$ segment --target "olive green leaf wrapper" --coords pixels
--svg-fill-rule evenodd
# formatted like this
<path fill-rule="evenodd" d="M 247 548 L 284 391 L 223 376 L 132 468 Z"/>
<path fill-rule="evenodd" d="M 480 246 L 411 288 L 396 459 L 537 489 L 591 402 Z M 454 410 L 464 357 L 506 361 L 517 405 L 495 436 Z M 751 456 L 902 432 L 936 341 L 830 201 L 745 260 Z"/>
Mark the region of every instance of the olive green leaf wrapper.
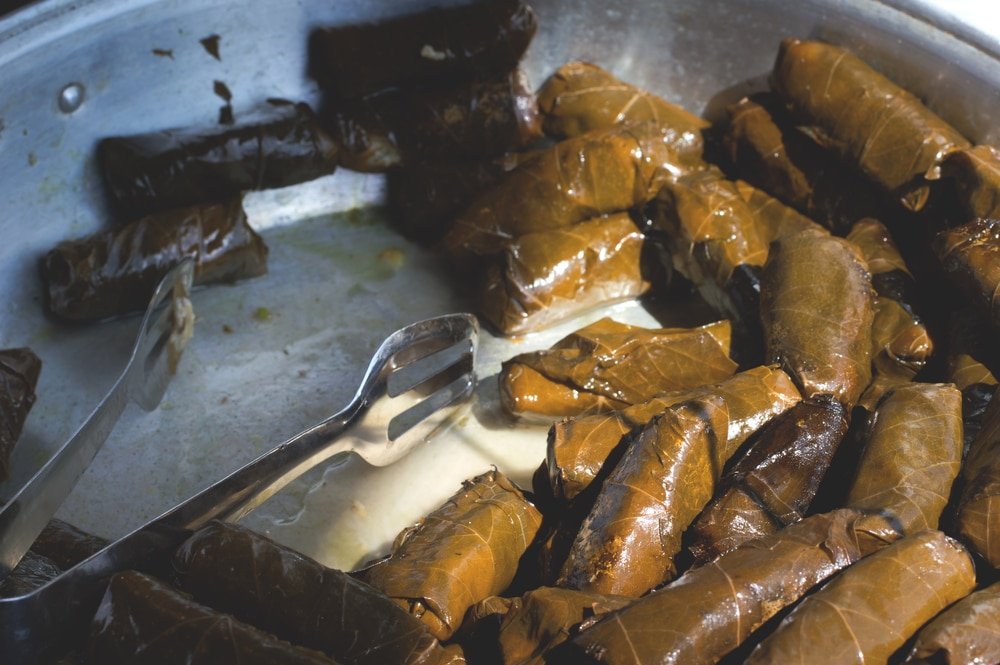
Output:
<path fill-rule="evenodd" d="M 941 232 L 934 241 L 935 250 L 952 282 L 973 302 L 990 322 L 995 330 L 1000 331 L 1000 219 L 978 219 L 962 226 Z"/>
<path fill-rule="evenodd" d="M 468 262 L 477 256 L 500 253 L 516 238 L 524 234 L 568 226 L 600 215 L 618 212 L 644 204 L 654 196 L 666 180 L 701 166 L 700 154 L 692 154 L 674 131 L 643 123 L 587 133 L 562 142 L 540 153 L 528 162 L 505 176 L 497 185 L 478 196 L 455 221 L 454 225 L 442 241 L 443 248 L 459 263 Z"/>
<path fill-rule="evenodd" d="M 0 482 L 9 478 L 10 464 L 10 457 L 21 433 L 29 412 L 35 401 L 35 390 L 41 370 L 42 362 L 34 352 L 27 348 L 0 349 Z"/>
<path fill-rule="evenodd" d="M 480 298 L 480 307 L 484 317 L 505 335 L 517 335 L 542 329 L 559 321 L 601 306 L 635 298 L 649 290 L 651 283 L 643 274 L 642 259 L 644 236 L 626 212 L 582 222 L 569 227 L 542 232 L 525 234 L 512 243 L 500 260 L 487 274 Z"/>
<path fill-rule="evenodd" d="M 97 146 L 100 165 L 114 205 L 126 222 L 148 214 L 228 199 L 244 191 L 283 187 L 307 181 L 333 172 L 337 163 L 337 145 L 325 134 L 308 105 L 274 100 L 236 127 L 175 129 L 133 136 L 106 138 Z"/>
<path fill-rule="evenodd" d="M 491 471 L 469 482 L 443 506 L 427 516 L 416 526 L 400 534 L 389 559 L 367 571 L 366 581 L 424 622 L 438 639 L 447 639 L 458 629 L 467 610 L 477 602 L 503 591 L 513 580 L 520 558 L 534 538 L 541 524 L 541 514 L 524 497 L 520 490 L 498 471 Z"/>
<path fill-rule="evenodd" d="M 778 99 L 771 93 L 762 93 L 742 100 L 728 108 L 729 120 L 722 139 L 726 150 L 739 175 L 801 213 L 820 222 L 825 227 L 839 232 L 849 228 L 852 223 L 879 210 L 880 193 L 873 185 L 797 129 Z"/>
<path fill-rule="evenodd" d="M 801 399 L 790 377 L 777 367 L 761 366 L 734 375 L 718 383 L 667 393 L 615 412 L 581 416 L 555 422 L 549 432 L 546 464 L 553 495 L 564 502 L 574 498 L 590 486 L 611 456 L 627 442 L 627 434 L 645 425 L 654 417 L 676 404 L 713 394 L 723 396 L 729 409 L 729 440 L 735 445 L 740 445 L 767 420 L 793 407 Z"/>
<path fill-rule="evenodd" d="M 768 663 L 885 663 L 923 624 L 955 601 L 969 594 L 976 585 L 971 558 L 960 544 L 938 531 L 926 531 L 900 540 L 853 565 L 804 601 L 784 619 L 774 633 L 762 642 L 746 661 L 748 665 Z"/>
<path fill-rule="evenodd" d="M 952 153 L 942 163 L 942 175 L 952 180 L 958 191 L 968 219 L 1000 217 L 1000 154 L 993 146 L 980 145 Z"/>
<path fill-rule="evenodd" d="M 697 561 L 706 562 L 756 538 L 773 534 L 804 517 L 848 428 L 848 414 L 843 406 L 829 395 L 800 402 L 765 425 L 745 453 L 724 477 L 721 484 L 723 491 L 715 497 L 689 529 L 690 550 Z"/>
<path fill-rule="evenodd" d="M 534 95 L 521 71 L 515 70 L 497 79 L 473 82 L 453 90 L 412 92 L 390 89 L 360 99 L 332 101 L 323 112 L 324 119 L 339 147 L 339 164 L 351 169 L 368 172 L 380 172 L 401 164 L 411 165 L 422 160 L 435 159 L 461 160 L 491 157 L 529 145 L 542 137 L 541 124 Z"/>
<path fill-rule="evenodd" d="M 217 665 L 221 663 L 239 663 L 243 665 L 330 665 L 334 661 L 315 651 L 291 645 L 234 618 L 197 604 L 187 596 L 152 578 L 134 571 L 125 571 L 114 576 L 92 622 L 87 662 L 102 663 L 132 663 L 148 665 L 183 663 L 191 665 Z"/>
<path fill-rule="evenodd" d="M 31 546 L 32 551 L 47 558 L 63 569 L 68 569 L 95 554 L 109 544 L 108 540 L 86 532 L 70 524 L 58 519 L 51 519 Z"/>
<path fill-rule="evenodd" d="M 893 83 L 845 49 L 821 42 L 787 39 L 782 42 L 771 78 L 771 86 L 785 100 L 796 120 L 808 126 L 810 132 L 820 143 L 836 152 L 889 192 L 897 196 L 906 207 L 919 212 L 924 206 L 929 194 L 927 180 L 938 179 L 941 161 L 950 153 L 970 146 L 969 142 L 954 129 L 927 108 L 914 96 Z"/>
<path fill-rule="evenodd" d="M 844 509 L 812 516 L 774 534 L 749 542 L 706 565 L 692 569 L 666 587 L 653 592 L 571 638 L 569 652 L 578 656 L 576 662 L 597 662 L 612 665 L 646 665 L 674 663 L 689 665 L 711 665 L 734 649 L 766 621 L 807 593 L 814 586 L 857 561 L 884 542 L 863 537 L 873 523 L 877 533 L 896 536 L 882 518 Z"/>
<path fill-rule="evenodd" d="M 315 30 L 310 37 L 309 49 L 310 73 L 327 90 L 342 98 L 360 97 L 389 87 L 417 88 L 450 88 L 467 82 L 489 78 L 508 72 L 516 66 L 537 30 L 537 20 L 531 8 L 522 0 L 488 0 L 471 4 L 426 10 L 372 23 L 328 27 Z"/>
<path fill-rule="evenodd" d="M 959 502 L 957 525 L 960 536 L 968 546 L 983 557 L 993 568 L 1000 568 L 1000 396 L 1000 392 L 995 392 L 983 416 L 981 428 L 978 435 L 972 443 L 962 471 L 963 488 Z"/>
<path fill-rule="evenodd" d="M 710 501 L 725 464 L 752 431 L 729 438 L 731 411 L 728 399 L 722 394 L 711 394 L 673 406 L 645 425 L 601 486 L 593 507 L 578 531 L 556 586 L 600 593 L 639 596 L 676 575 L 674 557 L 681 549 L 681 535 Z M 771 400 L 762 400 L 756 404 L 762 417 L 752 418 L 756 430 L 777 414 Z M 738 396 L 732 410 L 741 412 L 747 398 Z"/>
<path fill-rule="evenodd" d="M 544 119 L 544 127 L 547 134 L 559 138 L 575 137 L 593 130 L 604 129 L 617 125 L 650 121 L 659 126 L 671 128 L 684 138 L 693 153 L 700 155 L 702 147 L 701 131 L 710 125 L 707 121 L 655 95 L 620 80 L 604 69 L 586 62 L 574 61 L 562 66 L 547 80 L 538 93 L 538 104 Z"/>
<path fill-rule="evenodd" d="M 546 350 L 522 354 L 504 362 L 500 375 L 500 397 L 503 408 L 511 415 L 568 416 L 615 409 L 645 401 L 663 392 L 695 387 L 729 378 L 738 368 L 729 357 L 731 326 L 726 320 L 695 328 L 648 329 L 620 323 L 606 317 L 569 335 Z"/>
<path fill-rule="evenodd" d="M 443 658 L 442 649 L 425 625 L 378 591 L 340 571 L 327 568 L 313 560 L 240 526 L 213 522 L 197 532 L 178 549 L 173 564 L 183 588 L 191 593 L 197 601 L 297 644 L 322 651 L 344 664 L 375 665 L 388 662 L 412 665 L 437 665 Z"/>
<path fill-rule="evenodd" d="M 940 517 L 949 499 L 952 485 L 959 472 L 963 454 L 961 393 L 951 384 L 912 383 L 896 387 L 886 394 L 869 420 L 865 446 L 858 464 L 858 471 L 850 489 L 846 502 L 848 506 L 862 510 L 878 510 L 894 516 L 907 534 L 937 528 Z"/>
<path fill-rule="evenodd" d="M 42 274 L 47 293 L 47 306 L 52 313 L 64 319 L 93 320 L 144 310 L 158 282 L 186 257 L 195 260 L 194 284 L 228 282 L 264 275 L 267 271 L 267 246 L 249 225 L 240 200 L 236 199 L 226 203 L 198 206 L 145 217 L 122 227 L 75 240 L 62 242 L 42 259 Z"/>
<path fill-rule="evenodd" d="M 943 612 L 921 630 L 905 663 L 931 665 L 935 663 L 947 663 L 952 665 L 1000 662 L 1000 584 L 994 584 L 962 599 Z"/>
<path fill-rule="evenodd" d="M 874 295 L 867 266 L 862 256 L 852 243 L 820 232 L 804 231 L 773 243 L 768 261 L 763 270 L 761 282 L 761 320 L 764 336 L 766 362 L 780 364 L 795 380 L 805 398 L 831 393 L 848 408 L 854 405 L 871 380 L 872 325 L 874 317 Z"/>

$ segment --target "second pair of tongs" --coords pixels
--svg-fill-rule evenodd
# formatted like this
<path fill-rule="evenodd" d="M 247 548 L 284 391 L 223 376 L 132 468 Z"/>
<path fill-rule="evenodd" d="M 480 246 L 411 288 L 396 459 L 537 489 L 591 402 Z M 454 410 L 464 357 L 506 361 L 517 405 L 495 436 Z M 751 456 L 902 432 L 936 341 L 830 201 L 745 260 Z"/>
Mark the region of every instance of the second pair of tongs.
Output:
<path fill-rule="evenodd" d="M 454 314 L 419 322 L 393 333 L 378 348 L 353 399 L 344 409 L 290 439 L 156 519 L 114 543 L 33 592 L 17 598 L 0 599 L 0 653 L 18 663 L 41 663 L 60 655 L 66 644 L 81 639 L 111 575 L 127 568 L 156 570 L 192 532 L 214 519 L 238 520 L 300 475 L 335 456 L 354 451 L 373 466 L 385 466 L 401 458 L 443 426 L 475 389 L 474 362 L 478 339 L 478 325 L 474 315 Z"/>

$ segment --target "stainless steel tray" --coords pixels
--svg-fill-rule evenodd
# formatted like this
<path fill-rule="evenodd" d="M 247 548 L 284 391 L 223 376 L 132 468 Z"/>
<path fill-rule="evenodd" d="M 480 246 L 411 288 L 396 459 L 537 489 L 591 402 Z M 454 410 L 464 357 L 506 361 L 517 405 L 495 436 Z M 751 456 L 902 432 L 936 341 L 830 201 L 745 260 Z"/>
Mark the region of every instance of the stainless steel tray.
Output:
<path fill-rule="evenodd" d="M 36 404 L 14 458 L 13 478 L 0 488 L 0 499 L 26 479 L 99 401 L 126 352 L 136 319 L 83 327 L 58 325 L 44 317 L 36 262 L 42 253 L 63 238 L 85 234 L 105 225 L 105 203 L 93 156 L 94 141 L 103 136 L 215 121 L 221 101 L 211 93 L 215 79 L 232 89 L 237 112 L 273 95 L 315 101 L 318 90 L 305 75 L 305 37 L 313 26 L 378 17 L 432 4 L 422 0 L 47 0 L 0 20 L 0 346 L 31 345 L 45 361 Z M 389 230 L 378 207 L 385 187 L 382 178 L 342 172 L 307 185 L 248 196 L 249 217 L 271 246 L 271 272 L 265 279 L 195 292 L 198 330 L 160 411 L 149 415 L 128 412 L 59 515 L 108 538 L 123 534 L 345 403 L 375 343 L 407 322 L 467 307 L 451 289 L 439 260 Z M 822 37 L 854 48 L 977 141 L 1000 142 L 1000 45 L 995 36 L 969 26 L 938 3 L 922 1 L 637 0 L 615 4 L 592 0 L 533 0 L 542 28 L 526 59 L 533 83 L 570 58 L 588 59 L 709 117 L 746 92 L 763 87 L 780 38 L 790 35 Z M 545 427 L 512 426 L 497 414 L 495 385 L 487 380 L 468 415 L 405 461 L 387 469 L 371 469 L 354 459 L 303 479 L 247 519 L 253 526 L 333 566 L 350 567 L 383 549 L 399 529 L 440 503 L 465 478 L 495 464 L 524 484 L 544 457 Z M 549 344 L 576 325 L 515 341 L 484 338 L 481 376 L 494 375 L 503 357 Z M 615 307 L 614 315 L 651 324 L 654 319 L 636 303 Z M 660 321 L 697 322 L 709 314 L 678 309 Z M 198 40 L 220 34 L 221 62 L 210 57 Z"/>

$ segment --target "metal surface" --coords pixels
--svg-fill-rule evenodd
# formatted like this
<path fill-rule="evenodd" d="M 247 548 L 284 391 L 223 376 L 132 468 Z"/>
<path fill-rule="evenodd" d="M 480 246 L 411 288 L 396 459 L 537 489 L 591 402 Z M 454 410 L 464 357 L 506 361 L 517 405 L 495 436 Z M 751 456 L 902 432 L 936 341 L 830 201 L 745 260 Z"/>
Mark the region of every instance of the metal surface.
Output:
<path fill-rule="evenodd" d="M 47 462 L 0 510 L 0 580 L 4 579 L 15 567 L 72 490 L 81 474 L 85 471 L 112 431 L 129 403 L 134 402 L 148 412 L 158 406 L 166 390 L 185 342 L 185 329 L 193 325 L 188 298 L 193 278 L 193 261 L 186 260 L 163 278 L 154 291 L 139 327 L 139 331 L 128 362 L 109 392 L 77 431 Z M 173 344 L 179 335 L 179 347 Z"/>
<path fill-rule="evenodd" d="M 37 590 L 22 597 L 0 599 L 0 651 L 6 662 L 29 663 L 43 662 L 58 655 L 77 638 L 83 636 L 110 576 L 120 570 L 162 563 L 193 532 L 211 520 L 238 520 L 309 469 L 352 451 L 371 466 L 382 467 L 398 461 L 423 442 L 471 395 L 476 383 L 473 368 L 479 329 L 474 316 L 457 314 L 416 323 L 390 335 L 376 351 L 352 400 L 340 411 L 290 439 L 78 565 Z M 394 423 L 421 406 L 429 407 L 403 431 L 392 433 Z M 390 395 L 389 380 L 398 370 L 406 373 L 406 385 L 395 395 Z M 447 385 L 425 394 L 416 389 L 450 372 Z"/>
<path fill-rule="evenodd" d="M 110 350 L 128 336 L 129 321 L 66 329 L 42 315 L 37 258 L 59 240 L 88 233 L 109 223 L 93 155 L 99 137 L 215 121 L 221 101 L 212 94 L 213 80 L 224 81 L 233 92 L 236 112 L 273 95 L 315 101 L 318 91 L 305 75 L 305 36 L 313 26 L 381 16 L 439 2 L 414 0 L 46 0 L 0 22 L 0 236 L 0 346 L 32 345 L 45 361 L 35 406 L 13 461 L 13 476 L 0 495 L 31 475 L 109 388 L 119 361 Z M 140 421 L 126 416 L 64 506 L 59 516 L 107 537 L 118 537 L 260 454 L 268 443 L 300 430 L 346 399 L 377 339 L 409 321 L 468 308 L 435 257 L 395 235 L 375 208 L 350 210 L 382 201 L 383 179 L 344 171 L 306 186 L 249 196 L 248 213 L 271 247 L 269 276 L 232 286 L 207 289 L 193 295 L 200 320 L 184 366 L 161 410 Z M 976 141 L 999 142 L 1000 70 L 989 26 L 936 28 L 924 9 L 929 3 L 846 0 L 639 0 L 614 4 L 596 0 L 532 0 L 542 25 L 525 63 L 533 83 L 570 58 L 589 59 L 698 113 L 716 117 L 726 103 L 763 86 L 781 38 L 789 35 L 819 37 L 844 44 L 926 100 L 928 104 Z M 382 470 L 354 461 L 308 474 L 246 518 L 250 525 L 332 566 L 352 567 L 383 550 L 401 528 L 438 505 L 463 480 L 495 464 L 524 484 L 544 457 L 545 428 L 510 424 L 496 413 L 496 386 L 485 380 L 468 417 L 396 465 Z M 489 378 L 507 356 L 548 345 L 580 321 L 516 341 L 483 336 L 478 374 Z M 678 312 L 649 313 L 633 303 L 613 309 L 615 316 L 639 323 L 701 323 L 708 318 Z M 60 110 L 61 92 L 72 82 L 86 90 L 83 103 L 70 115 Z M 198 40 L 220 34 L 221 62 L 206 53 Z M 85 351 L 103 345 L 110 351 L 96 358 Z"/>

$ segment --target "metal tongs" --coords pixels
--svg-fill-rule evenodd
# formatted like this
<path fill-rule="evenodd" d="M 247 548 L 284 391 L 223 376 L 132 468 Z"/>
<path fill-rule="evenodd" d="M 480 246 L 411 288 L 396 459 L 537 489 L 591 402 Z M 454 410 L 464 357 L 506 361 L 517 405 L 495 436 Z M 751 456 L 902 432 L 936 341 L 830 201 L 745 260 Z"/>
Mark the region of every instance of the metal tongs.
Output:
<path fill-rule="evenodd" d="M 81 638 L 94 613 L 109 578 L 123 569 L 155 570 L 167 564 L 175 549 L 193 532 L 213 519 L 234 521 L 246 515 L 294 479 L 332 457 L 354 452 L 374 466 L 386 466 L 401 458 L 439 429 L 475 389 L 474 361 L 478 340 L 478 323 L 471 314 L 453 314 L 416 323 L 391 334 L 376 351 L 354 397 L 345 408 L 280 445 L 32 592 L 18 598 L 0 599 L 0 650 L 5 662 L 40 663 L 61 655 L 70 643 Z"/>

